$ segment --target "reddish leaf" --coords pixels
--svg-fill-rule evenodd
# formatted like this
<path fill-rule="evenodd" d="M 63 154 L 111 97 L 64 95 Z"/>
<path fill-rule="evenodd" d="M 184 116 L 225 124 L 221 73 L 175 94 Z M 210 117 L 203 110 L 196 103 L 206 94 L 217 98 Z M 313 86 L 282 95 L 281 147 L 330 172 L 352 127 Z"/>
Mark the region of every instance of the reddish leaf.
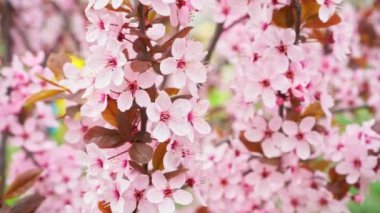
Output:
<path fill-rule="evenodd" d="M 295 13 L 294 9 L 290 6 L 284 6 L 278 10 L 274 10 L 272 19 L 274 24 L 279 27 L 286 28 L 293 28 L 295 24 Z"/>
<path fill-rule="evenodd" d="M 11 208 L 10 212 L 13 213 L 34 213 L 40 206 L 45 199 L 46 198 L 42 196 L 36 193 L 37 194 L 30 195 L 25 197 L 20 200 Z"/>
<path fill-rule="evenodd" d="M 139 120 L 139 109 L 135 107 L 132 107 L 132 108 L 123 113 L 119 112 L 116 118 L 117 120 L 117 127 L 119 131 L 119 132 L 124 139 L 128 141 L 133 141 L 135 138 L 136 130 L 136 126 Z"/>
<path fill-rule="evenodd" d="M 329 172 L 330 183 L 328 183 L 327 188 L 333 195 L 335 199 L 336 199 L 340 200 L 344 198 L 348 192 L 350 188 L 350 186 L 345 180 L 345 176 L 338 174 L 335 170 L 335 168 L 331 168 Z"/>
<path fill-rule="evenodd" d="M 160 46 L 153 48 L 152 53 L 162 53 L 168 51 L 171 47 L 174 42 L 177 38 L 183 38 L 187 36 L 192 29 L 192 27 L 186 27 L 184 28 L 178 32 L 168 40 L 165 42 Z"/>
<path fill-rule="evenodd" d="M 164 169 L 163 160 L 165 153 L 166 155 L 166 150 L 168 143 L 169 142 L 165 142 L 163 143 L 159 143 L 157 147 L 156 147 L 154 151 L 152 163 L 153 165 L 153 171 L 159 170 L 163 170 Z"/>
<path fill-rule="evenodd" d="M 197 208 L 195 213 L 210 213 L 209 209 L 207 207 L 203 206 L 198 208 Z"/>
<path fill-rule="evenodd" d="M 110 124 L 115 127 L 117 127 L 117 118 L 118 114 L 120 111 L 117 106 L 117 105 L 116 101 L 110 98 L 108 98 L 107 102 L 107 106 L 105 110 L 102 113 L 102 117 Z"/>
<path fill-rule="evenodd" d="M 23 194 L 34 185 L 39 178 L 41 174 L 43 171 L 43 169 L 35 168 L 36 169 L 31 169 L 26 171 L 22 173 L 17 176 L 16 177 L 10 185 L 4 194 L 3 198 L 6 199 L 14 198 Z"/>
<path fill-rule="evenodd" d="M 117 130 L 112 129 L 108 129 L 100 126 L 96 126 L 91 128 L 86 132 L 84 136 L 84 140 L 86 144 L 93 143 L 97 144 L 100 148 L 114 148 L 118 147 L 122 145 L 126 142 L 122 137 Z"/>
<path fill-rule="evenodd" d="M 145 169 L 137 163 L 133 161 L 129 161 L 129 165 L 134 169 L 139 172 L 143 174 L 147 174 L 147 173 L 146 169 Z"/>
<path fill-rule="evenodd" d="M 135 143 L 131 146 L 129 150 L 129 154 L 132 160 L 140 164 L 145 164 L 149 162 L 152 159 L 153 151 L 152 147 L 144 143 Z"/>
<path fill-rule="evenodd" d="M 322 22 L 319 18 L 315 18 L 307 22 L 302 26 L 305 28 L 325 28 L 339 24 L 341 21 L 341 19 L 339 15 L 335 14 L 326 22 Z"/>
<path fill-rule="evenodd" d="M 146 61 L 134 60 L 130 63 L 131 69 L 135 72 L 144 72 L 150 68 L 151 66 L 150 62 Z"/>
<path fill-rule="evenodd" d="M 302 118 L 309 117 L 307 116 L 316 117 L 314 118 L 318 119 L 322 118 L 325 114 L 321 106 L 320 102 L 317 102 L 310 104 L 304 111 L 302 114 Z"/>
<path fill-rule="evenodd" d="M 169 96 L 173 96 L 177 95 L 180 90 L 177 88 L 165 88 L 164 90 Z"/>

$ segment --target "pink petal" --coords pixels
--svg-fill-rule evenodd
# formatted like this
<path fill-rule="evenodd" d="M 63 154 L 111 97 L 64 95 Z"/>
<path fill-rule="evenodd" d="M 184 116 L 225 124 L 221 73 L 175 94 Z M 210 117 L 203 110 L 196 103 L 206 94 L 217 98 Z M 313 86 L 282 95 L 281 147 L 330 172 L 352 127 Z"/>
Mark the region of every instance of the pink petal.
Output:
<path fill-rule="evenodd" d="M 276 104 L 276 96 L 273 90 L 268 88 L 267 88 L 263 90 L 261 97 L 266 107 L 271 108 L 273 108 Z"/>
<path fill-rule="evenodd" d="M 296 146 L 296 152 L 300 159 L 305 160 L 309 158 L 310 156 L 310 145 L 307 143 L 303 142 L 299 142 Z"/>
<path fill-rule="evenodd" d="M 310 132 L 305 134 L 305 137 L 308 142 L 309 143 L 316 146 L 320 145 L 322 142 L 322 136 L 318 133 L 314 131 L 312 131 Z"/>
<path fill-rule="evenodd" d="M 288 47 L 287 54 L 290 60 L 294 62 L 298 62 L 304 59 L 304 52 L 302 48 L 302 47 L 294 45 Z"/>
<path fill-rule="evenodd" d="M 172 199 L 168 198 L 166 198 L 160 203 L 158 208 L 160 213 L 174 213 L 175 209 L 175 205 Z"/>
<path fill-rule="evenodd" d="M 182 118 L 186 116 L 190 113 L 191 109 L 191 104 L 189 100 L 185 99 L 179 99 L 175 100 L 170 108 L 170 115 L 176 118 Z"/>
<path fill-rule="evenodd" d="M 158 189 L 162 189 L 166 188 L 168 183 L 165 177 L 161 171 L 156 171 L 158 172 L 154 172 L 152 176 L 152 182 L 153 186 L 157 188 Z"/>
<path fill-rule="evenodd" d="M 117 100 L 117 105 L 119 110 L 123 112 L 131 108 L 133 101 L 133 97 L 130 91 L 126 91 L 122 93 L 121 93 Z"/>
<path fill-rule="evenodd" d="M 211 128 L 210 126 L 204 119 L 200 118 L 194 118 L 193 121 L 193 126 L 196 131 L 200 134 L 206 135 L 211 133 Z"/>
<path fill-rule="evenodd" d="M 169 128 L 165 123 L 161 122 L 160 121 L 154 129 L 152 133 L 153 138 L 154 138 L 159 142 L 163 142 L 170 138 L 170 132 Z"/>
<path fill-rule="evenodd" d="M 144 89 L 150 88 L 155 82 L 157 78 L 157 76 L 154 72 L 150 70 L 140 74 L 137 78 L 137 82 L 138 86 Z"/>
<path fill-rule="evenodd" d="M 171 57 L 166 59 L 165 59 L 161 62 L 160 67 L 161 73 L 165 75 L 171 74 L 177 72 L 177 60 L 175 58 Z"/>
<path fill-rule="evenodd" d="M 174 199 L 176 203 L 183 205 L 189 205 L 193 200 L 193 196 L 189 192 L 182 190 L 176 190 L 173 195 L 173 199 Z"/>
<path fill-rule="evenodd" d="M 169 184 L 171 189 L 177 189 L 181 188 L 184 184 L 186 180 L 186 176 L 183 174 L 179 174 L 181 175 L 178 175 L 174 177 L 169 180 Z"/>
<path fill-rule="evenodd" d="M 185 73 L 181 71 L 179 71 L 172 74 L 173 83 L 173 87 L 177 88 L 181 88 L 185 86 L 187 78 L 186 77 Z"/>
<path fill-rule="evenodd" d="M 188 134 L 191 130 L 191 126 L 190 124 L 185 121 L 187 120 L 181 119 L 171 119 L 168 123 L 168 125 L 175 135 L 182 136 L 184 136 Z"/>
<path fill-rule="evenodd" d="M 157 106 L 160 111 L 168 110 L 169 108 L 172 104 L 171 100 L 169 96 L 166 92 L 161 92 L 155 101 L 156 106 Z"/>
<path fill-rule="evenodd" d="M 124 0 L 112 0 L 112 6 L 114 9 L 119 8 L 122 4 Z"/>
<path fill-rule="evenodd" d="M 327 7 L 326 5 L 322 5 L 319 10 L 319 19 L 323 22 L 327 22 L 334 13 L 335 11 L 335 7 L 331 6 L 332 7 Z"/>
<path fill-rule="evenodd" d="M 138 90 L 135 95 L 135 100 L 137 104 L 141 107 L 146 107 L 150 105 L 151 101 L 148 93 L 144 90 Z"/>
<path fill-rule="evenodd" d="M 280 151 L 271 140 L 265 140 L 262 144 L 263 151 L 265 156 L 269 158 L 271 158 L 280 156 L 281 152 Z"/>
<path fill-rule="evenodd" d="M 254 129 L 250 129 L 246 131 L 245 132 L 244 134 L 245 138 L 251 142 L 259 142 L 263 139 L 264 135 L 263 131 L 259 130 L 260 129 L 252 128 Z"/>
<path fill-rule="evenodd" d="M 155 203 L 155 204 L 159 203 L 163 201 L 163 196 L 164 198 L 162 191 L 157 189 L 158 188 L 152 188 L 148 190 L 146 196 L 149 202 L 150 201 L 151 203 Z"/>
<path fill-rule="evenodd" d="M 103 8 L 108 4 L 109 0 L 96 0 L 94 7 L 94 9 L 99 9 Z"/>
<path fill-rule="evenodd" d="M 153 26 L 147 30 L 147 36 L 153 40 L 157 40 L 164 36 L 165 32 L 165 26 L 162 24 L 153 24 Z"/>
<path fill-rule="evenodd" d="M 110 85 L 112 77 L 112 72 L 109 71 L 111 70 L 105 70 L 98 73 L 95 79 L 95 87 L 99 89 L 102 89 Z"/>
<path fill-rule="evenodd" d="M 277 131 L 281 128 L 282 124 L 282 120 L 281 117 L 277 116 L 273 117 L 269 122 L 268 125 L 269 129 L 273 131 Z"/>
<path fill-rule="evenodd" d="M 311 131 L 311 130 L 314 126 L 316 122 L 316 119 L 313 117 L 308 117 L 304 118 L 301 122 L 299 127 L 301 132 L 307 132 Z"/>
<path fill-rule="evenodd" d="M 172 54 L 175 59 L 182 59 L 184 57 L 186 49 L 186 40 L 182 38 L 179 38 L 175 40 L 172 46 Z"/>
<path fill-rule="evenodd" d="M 284 121 L 282 127 L 283 131 L 289 136 L 293 136 L 293 135 L 297 134 L 298 130 L 298 127 L 296 123 L 292 121 Z"/>
<path fill-rule="evenodd" d="M 202 83 L 206 82 L 207 78 L 207 70 L 203 64 L 199 63 L 195 63 L 186 68 L 186 74 L 190 80 L 196 83 Z"/>
<path fill-rule="evenodd" d="M 244 86 L 243 92 L 244 96 L 244 101 L 249 102 L 253 101 L 261 94 L 262 88 L 259 84 L 255 83 L 249 83 L 249 84 Z"/>
<path fill-rule="evenodd" d="M 135 178 L 133 182 L 134 186 L 137 190 L 142 190 L 146 189 L 149 185 L 149 177 L 146 175 L 141 174 L 139 175 Z"/>

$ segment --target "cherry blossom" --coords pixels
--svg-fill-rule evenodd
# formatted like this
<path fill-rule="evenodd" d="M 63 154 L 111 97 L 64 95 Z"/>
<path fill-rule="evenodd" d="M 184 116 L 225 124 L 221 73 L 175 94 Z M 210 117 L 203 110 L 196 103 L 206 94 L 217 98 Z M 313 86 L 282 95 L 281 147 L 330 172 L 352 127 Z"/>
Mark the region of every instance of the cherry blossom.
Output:
<path fill-rule="evenodd" d="M 317 0 L 317 3 L 321 5 L 320 9 L 319 10 L 319 17 L 321 21 L 326 22 L 332 17 L 335 12 L 337 5 L 341 3 L 343 1 L 341 0 Z"/>
<path fill-rule="evenodd" d="M 152 174 L 152 181 L 153 187 L 147 191 L 147 198 L 150 202 L 158 204 L 158 208 L 161 213 L 166 212 L 175 212 L 175 203 L 181 204 L 183 205 L 187 205 L 191 203 L 193 199 L 192 195 L 187 191 L 180 189 L 185 183 L 186 180 L 184 175 L 179 175 L 169 180 L 168 181 L 161 172 L 158 171 Z"/>

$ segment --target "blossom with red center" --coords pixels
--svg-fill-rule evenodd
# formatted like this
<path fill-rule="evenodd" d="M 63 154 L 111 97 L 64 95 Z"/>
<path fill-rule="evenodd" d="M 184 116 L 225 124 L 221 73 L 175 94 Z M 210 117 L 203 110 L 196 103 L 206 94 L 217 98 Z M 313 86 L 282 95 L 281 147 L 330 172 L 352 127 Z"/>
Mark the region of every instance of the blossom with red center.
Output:
<path fill-rule="evenodd" d="M 158 208 L 160 213 L 171 213 L 175 211 L 175 202 L 182 205 L 186 205 L 190 204 L 193 200 L 192 194 L 180 188 L 185 184 L 186 180 L 185 175 L 181 174 L 172 178 L 167 180 L 161 171 L 158 171 L 153 173 L 152 177 L 152 181 L 153 187 L 147 191 L 147 199 L 154 204 L 158 204 Z"/>
<path fill-rule="evenodd" d="M 150 104 L 147 109 L 147 113 L 149 120 L 155 123 L 154 127 L 152 131 L 152 136 L 160 142 L 162 142 L 170 138 L 171 134 L 171 130 L 175 135 L 182 136 L 187 135 L 191 128 L 186 122 L 187 116 L 191 109 L 191 104 L 189 100 L 183 99 L 178 99 L 172 102 L 169 96 L 166 92 L 161 92 L 155 101 L 155 103 Z"/>
<path fill-rule="evenodd" d="M 295 149 L 297 154 L 300 159 L 305 160 L 309 158 L 311 154 L 311 150 L 310 145 L 316 146 L 322 143 L 322 136 L 317 132 L 312 130 L 315 125 L 316 121 L 314 117 L 306 117 L 300 122 L 299 126 L 295 122 L 287 120 L 283 122 L 282 128 L 284 132 L 289 138 L 283 145 L 283 149 L 290 151 Z"/>
<path fill-rule="evenodd" d="M 202 64 L 202 60 L 206 54 L 203 50 L 203 45 L 199 42 L 197 42 L 180 38 L 175 40 L 173 44 L 172 51 L 172 57 L 167 58 L 162 61 L 160 67 L 161 72 L 165 75 L 171 75 L 173 79 L 173 83 L 175 87 L 180 88 L 184 87 L 188 79 L 189 80 L 194 83 L 205 83 L 207 76 L 207 71 L 206 67 Z"/>
<path fill-rule="evenodd" d="M 150 88 L 155 82 L 156 78 L 156 74 L 152 71 L 147 71 L 142 73 L 134 72 L 127 70 L 125 73 L 125 79 L 124 83 L 120 86 L 112 90 L 115 92 L 120 93 L 117 99 L 117 105 L 120 110 L 123 111 L 130 109 L 134 101 L 141 107 L 147 107 L 151 102 L 149 95 L 145 89 Z"/>
<path fill-rule="evenodd" d="M 321 5 L 318 15 L 319 15 L 319 19 L 323 22 L 327 22 L 334 14 L 338 5 L 339 4 L 343 1 L 341 0 L 317 0 L 317 3 Z"/>

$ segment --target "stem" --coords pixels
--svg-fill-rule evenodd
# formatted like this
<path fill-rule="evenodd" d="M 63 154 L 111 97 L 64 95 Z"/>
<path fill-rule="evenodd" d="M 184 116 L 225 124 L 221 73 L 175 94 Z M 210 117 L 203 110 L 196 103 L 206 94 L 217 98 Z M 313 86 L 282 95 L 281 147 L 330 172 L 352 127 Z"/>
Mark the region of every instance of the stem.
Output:
<path fill-rule="evenodd" d="M 34 157 L 33 153 L 28 150 L 23 146 L 22 149 L 25 153 L 27 158 L 29 158 L 33 163 L 36 167 L 41 168 L 42 168 L 40 164 L 38 162 Z"/>
<path fill-rule="evenodd" d="M 205 63 L 209 63 L 213 53 L 216 47 L 216 45 L 219 39 L 223 32 L 224 27 L 224 23 L 221 23 L 217 24 L 213 37 L 209 46 L 207 55 L 206 56 L 203 61 Z"/>
<path fill-rule="evenodd" d="M 6 64 L 10 63 L 10 62 L 12 58 L 12 41 L 10 33 L 11 30 L 10 29 L 12 25 L 11 15 L 11 11 L 12 9 L 10 4 L 8 0 L 3 0 L 2 6 L 1 17 L 2 21 L 1 22 L 1 26 L 3 43 L 5 51 L 4 59 L 4 63 Z"/>
<path fill-rule="evenodd" d="M 6 154 L 7 140 L 8 136 L 7 134 L 3 132 L 1 137 L 0 152 L 0 175 L 1 179 L 0 188 L 0 205 L 1 207 L 2 203 L 1 199 L 3 196 L 5 188 L 6 174 Z"/>
<path fill-rule="evenodd" d="M 301 18 L 302 10 L 299 0 L 292 0 L 292 3 L 294 7 L 296 13 L 295 28 L 296 37 L 294 43 L 296 46 L 299 42 L 300 38 L 301 22 Z"/>
<path fill-rule="evenodd" d="M 238 24 L 248 19 L 249 17 L 248 13 L 247 15 L 243 16 L 236 20 L 228 26 L 224 28 L 223 32 L 224 31 L 225 32 L 229 30 Z"/>

